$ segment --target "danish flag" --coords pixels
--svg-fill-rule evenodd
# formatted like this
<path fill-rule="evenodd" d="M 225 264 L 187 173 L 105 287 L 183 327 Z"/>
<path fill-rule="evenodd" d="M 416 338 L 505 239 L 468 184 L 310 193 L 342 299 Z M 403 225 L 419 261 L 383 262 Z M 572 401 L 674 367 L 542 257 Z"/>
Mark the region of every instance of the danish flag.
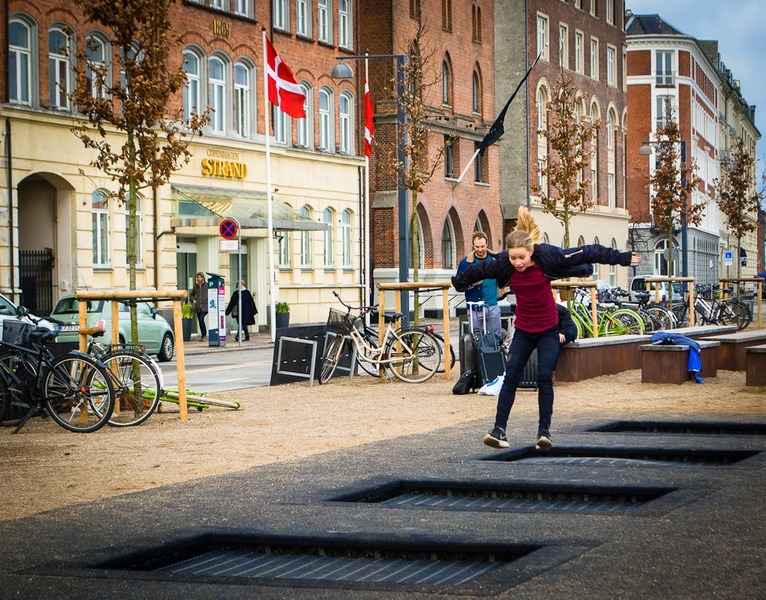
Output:
<path fill-rule="evenodd" d="M 368 82 L 365 80 L 365 133 L 364 131 L 365 139 L 365 155 L 369 158 L 371 155 L 371 145 L 374 132 L 373 111 Z"/>
<path fill-rule="evenodd" d="M 305 118 L 304 102 L 306 98 L 305 93 L 296 80 L 291 69 L 280 58 L 269 39 L 265 38 L 267 55 L 266 67 L 268 79 L 268 97 L 270 102 L 278 107 L 285 113 L 294 118 Z"/>

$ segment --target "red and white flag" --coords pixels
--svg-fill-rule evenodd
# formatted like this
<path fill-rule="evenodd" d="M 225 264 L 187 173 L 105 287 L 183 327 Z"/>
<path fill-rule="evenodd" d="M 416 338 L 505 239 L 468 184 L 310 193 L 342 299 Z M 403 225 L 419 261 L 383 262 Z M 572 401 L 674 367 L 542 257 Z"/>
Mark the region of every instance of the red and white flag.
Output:
<path fill-rule="evenodd" d="M 365 80 L 365 155 L 369 158 L 371 155 L 371 146 L 374 133 L 373 108 L 370 95 L 369 87 L 369 83 Z"/>
<path fill-rule="evenodd" d="M 268 97 L 270 102 L 279 107 L 285 113 L 294 118 L 305 118 L 304 104 L 306 97 L 303 89 L 297 82 L 291 70 L 281 59 L 268 38 L 265 38 L 267 55 L 266 68 L 268 79 Z"/>

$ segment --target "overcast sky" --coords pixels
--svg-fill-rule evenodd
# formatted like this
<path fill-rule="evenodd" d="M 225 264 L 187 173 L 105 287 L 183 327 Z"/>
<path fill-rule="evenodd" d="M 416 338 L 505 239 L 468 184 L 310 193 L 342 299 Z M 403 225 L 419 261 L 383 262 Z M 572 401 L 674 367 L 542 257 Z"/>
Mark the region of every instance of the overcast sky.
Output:
<path fill-rule="evenodd" d="M 757 146 L 757 154 L 759 161 L 759 171 L 763 172 L 766 161 L 766 72 L 763 65 L 766 58 L 766 35 L 763 30 L 766 23 L 766 0 L 626 0 L 626 8 L 636 14 L 657 14 L 678 30 L 699 40 L 717 40 L 722 61 L 732 73 L 733 78 L 740 80 L 742 93 L 748 104 L 756 106 L 756 125 L 762 137 Z"/>

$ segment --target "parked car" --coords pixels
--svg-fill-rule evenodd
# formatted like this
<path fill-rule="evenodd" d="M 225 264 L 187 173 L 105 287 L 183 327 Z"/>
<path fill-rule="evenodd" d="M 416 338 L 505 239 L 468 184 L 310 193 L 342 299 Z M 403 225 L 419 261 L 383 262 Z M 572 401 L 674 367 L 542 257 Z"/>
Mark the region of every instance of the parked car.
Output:
<path fill-rule="evenodd" d="M 139 344 L 144 347 L 148 354 L 156 354 L 161 363 L 170 361 L 174 354 L 174 338 L 173 331 L 166 319 L 159 314 L 156 308 L 143 301 L 137 301 L 137 311 Z M 57 342 L 78 342 L 79 314 L 79 301 L 72 295 L 66 295 L 59 300 L 50 316 L 67 324 L 61 327 Z M 89 327 L 95 326 L 98 321 L 103 321 L 107 337 L 111 329 L 111 301 L 101 300 L 88 300 L 87 323 Z M 129 307 L 123 303 L 119 303 L 119 337 L 121 342 L 130 341 L 130 318 Z"/>
<path fill-rule="evenodd" d="M 34 322 L 27 317 L 19 317 L 17 311 L 17 305 L 0 293 L 0 339 L 2 339 L 3 323 L 6 320 L 11 319 L 24 321 L 28 323 L 32 323 Z M 49 322 L 45 321 L 38 324 L 41 326 L 47 326 L 53 328 Z"/>
<path fill-rule="evenodd" d="M 636 300 L 636 293 L 647 292 L 647 286 L 644 275 L 632 278 L 630 287 L 631 299 Z M 672 282 L 672 302 L 680 302 L 683 298 L 683 284 L 680 282 Z M 660 301 L 667 301 L 669 298 L 668 290 L 670 289 L 671 282 L 659 282 L 660 289 L 659 296 Z M 649 291 L 651 292 L 650 301 L 655 301 L 655 294 L 658 283 L 653 282 L 649 284 Z"/>

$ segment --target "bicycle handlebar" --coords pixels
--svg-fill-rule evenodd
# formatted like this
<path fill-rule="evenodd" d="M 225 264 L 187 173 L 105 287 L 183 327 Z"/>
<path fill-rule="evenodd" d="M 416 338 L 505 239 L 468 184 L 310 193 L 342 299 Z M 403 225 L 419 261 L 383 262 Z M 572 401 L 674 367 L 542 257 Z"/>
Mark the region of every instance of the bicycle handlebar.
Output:
<path fill-rule="evenodd" d="M 358 310 L 364 312 L 377 312 L 378 309 L 378 305 L 368 306 L 361 306 L 357 307 L 349 305 L 342 299 L 338 291 L 332 291 L 333 295 L 337 298 L 340 303 L 350 311 L 353 310 Z"/>

